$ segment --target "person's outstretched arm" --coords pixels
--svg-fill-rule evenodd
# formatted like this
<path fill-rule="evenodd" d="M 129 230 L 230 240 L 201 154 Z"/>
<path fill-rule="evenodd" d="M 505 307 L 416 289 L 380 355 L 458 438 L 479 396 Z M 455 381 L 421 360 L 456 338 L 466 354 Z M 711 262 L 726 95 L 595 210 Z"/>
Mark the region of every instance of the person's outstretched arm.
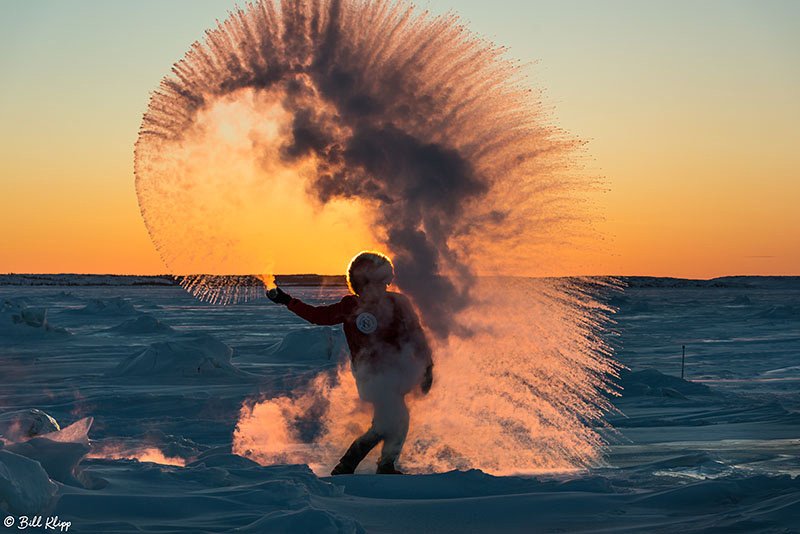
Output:
<path fill-rule="evenodd" d="M 314 306 L 304 303 L 298 299 L 292 297 L 280 289 L 276 287 L 274 291 L 272 290 L 267 293 L 268 298 L 276 303 L 286 305 L 288 309 L 300 317 L 311 323 L 318 325 L 333 325 L 343 323 L 346 317 L 345 308 L 345 299 L 335 304 L 324 306 Z"/>

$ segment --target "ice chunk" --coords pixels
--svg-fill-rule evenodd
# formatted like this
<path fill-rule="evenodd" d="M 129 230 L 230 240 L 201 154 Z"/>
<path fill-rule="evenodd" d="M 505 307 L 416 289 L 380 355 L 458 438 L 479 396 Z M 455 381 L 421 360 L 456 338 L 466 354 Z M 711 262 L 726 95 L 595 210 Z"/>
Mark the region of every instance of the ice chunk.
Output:
<path fill-rule="evenodd" d="M 79 420 L 62 429 L 43 434 L 41 437 L 54 441 L 61 442 L 68 442 L 88 444 L 88 432 L 93 422 L 93 417 L 87 417 Z"/>
<path fill-rule="evenodd" d="M 11 514 L 33 514 L 38 513 L 48 506 L 56 493 L 57 488 L 39 462 L 14 453 L 7 450 L 0 450 L 0 508 Z"/>
<path fill-rule="evenodd" d="M 68 333 L 65 329 L 54 327 L 47 322 L 47 310 L 44 308 L 31 308 L 26 306 L 22 300 L 5 300 L 0 311 L 0 335 L 13 336 L 23 336 L 49 334 L 49 333 L 64 334 Z"/>
<path fill-rule="evenodd" d="M 77 466 L 90 449 L 88 442 L 88 431 L 92 423 L 92 418 L 85 418 L 61 430 L 57 431 L 23 441 L 6 445 L 5 450 L 37 461 L 49 476 L 53 479 L 66 484 L 77 486 L 83 486 L 78 477 L 80 473 Z"/>
<path fill-rule="evenodd" d="M 61 430 L 58 422 L 51 416 L 39 409 L 32 408 L 32 409 L 21 410 L 5 413 L 0 416 L 0 436 L 6 441 L 19 441 L 31 438 L 39 435 Z"/>

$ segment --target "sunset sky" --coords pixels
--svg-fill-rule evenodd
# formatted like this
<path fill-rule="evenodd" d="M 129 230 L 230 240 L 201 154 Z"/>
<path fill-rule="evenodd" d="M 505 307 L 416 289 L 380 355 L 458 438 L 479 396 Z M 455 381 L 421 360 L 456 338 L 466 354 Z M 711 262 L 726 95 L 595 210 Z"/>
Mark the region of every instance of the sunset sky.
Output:
<path fill-rule="evenodd" d="M 607 191 L 596 199 L 602 217 L 597 228 L 608 237 L 603 248 L 583 255 L 577 263 L 582 274 L 678 276 L 699 278 L 743 274 L 800 274 L 800 36 L 800 2 L 790 1 L 604 1 L 532 2 L 528 0 L 433 0 L 416 4 L 439 14 L 453 9 L 467 21 L 472 30 L 510 48 L 510 56 L 532 64 L 528 69 L 531 84 L 545 89 L 558 124 L 588 142 L 592 171 L 605 179 Z M 204 0 L 138 1 L 3 1 L 0 12 L 0 272 L 57 272 L 151 274 L 165 271 L 139 214 L 133 174 L 133 147 L 150 92 L 188 48 L 233 7 L 233 2 Z M 297 260 L 283 270 L 341 273 L 353 251 Z"/>

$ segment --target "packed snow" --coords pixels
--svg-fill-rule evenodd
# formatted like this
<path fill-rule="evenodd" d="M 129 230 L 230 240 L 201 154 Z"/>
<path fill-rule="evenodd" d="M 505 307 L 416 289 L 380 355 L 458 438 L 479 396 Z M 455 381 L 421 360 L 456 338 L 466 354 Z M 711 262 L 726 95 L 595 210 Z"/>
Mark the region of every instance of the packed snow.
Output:
<path fill-rule="evenodd" d="M 22 516 L 55 517 L 72 532 L 583 532 L 800 532 L 800 279 L 735 277 L 714 282 L 634 278 L 622 292 L 606 296 L 617 311 L 611 336 L 619 360 L 629 368 L 620 375 L 621 395 L 613 399 L 616 410 L 605 415 L 607 446 L 603 461 L 586 470 L 497 477 L 474 469 L 402 476 L 374 476 L 374 466 L 365 465 L 354 475 L 319 477 L 306 465 L 262 465 L 231 452 L 232 436 L 245 400 L 285 395 L 323 370 L 335 370 L 348 355 L 339 327 L 312 327 L 267 299 L 221 308 L 197 302 L 175 285 L 126 285 L 106 276 L 94 287 L 83 276 L 67 291 L 58 286 L 0 285 L 0 515 L 18 522 Z M 345 287 L 296 287 L 292 294 L 314 304 L 339 300 Z M 682 345 L 686 347 L 684 376 L 681 380 Z"/>

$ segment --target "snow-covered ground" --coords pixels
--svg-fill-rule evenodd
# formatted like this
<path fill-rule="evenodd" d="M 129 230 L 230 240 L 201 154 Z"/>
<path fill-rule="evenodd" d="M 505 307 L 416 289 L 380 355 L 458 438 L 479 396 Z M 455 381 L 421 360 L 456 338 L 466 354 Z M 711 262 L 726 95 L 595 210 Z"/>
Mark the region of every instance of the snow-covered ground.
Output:
<path fill-rule="evenodd" d="M 623 395 L 613 401 L 618 411 L 605 417 L 613 426 L 603 464 L 582 472 L 498 478 L 475 470 L 395 477 L 365 474 L 320 478 L 304 465 L 263 466 L 231 453 L 232 436 L 243 401 L 262 392 L 271 395 L 289 391 L 324 368 L 333 368 L 340 338 L 335 329 L 309 330 L 300 319 L 265 300 L 221 308 L 199 303 L 176 286 L 0 286 L 0 434 L 6 438 L 0 452 L 0 502 L 9 532 L 19 527 L 22 516 L 42 515 L 42 522 L 56 516 L 74 532 L 800 532 L 800 280 L 735 278 L 712 284 L 687 284 L 665 279 L 638 280 L 610 302 L 617 307 L 617 358 L 631 369 L 622 375 Z M 292 288 L 292 293 L 313 303 L 334 301 L 345 288 Z M 681 380 L 681 345 L 686 345 L 686 380 Z M 60 431 L 42 414 L 29 413 L 35 407 L 58 420 Z M 25 439 L 33 424 L 37 437 Z"/>

